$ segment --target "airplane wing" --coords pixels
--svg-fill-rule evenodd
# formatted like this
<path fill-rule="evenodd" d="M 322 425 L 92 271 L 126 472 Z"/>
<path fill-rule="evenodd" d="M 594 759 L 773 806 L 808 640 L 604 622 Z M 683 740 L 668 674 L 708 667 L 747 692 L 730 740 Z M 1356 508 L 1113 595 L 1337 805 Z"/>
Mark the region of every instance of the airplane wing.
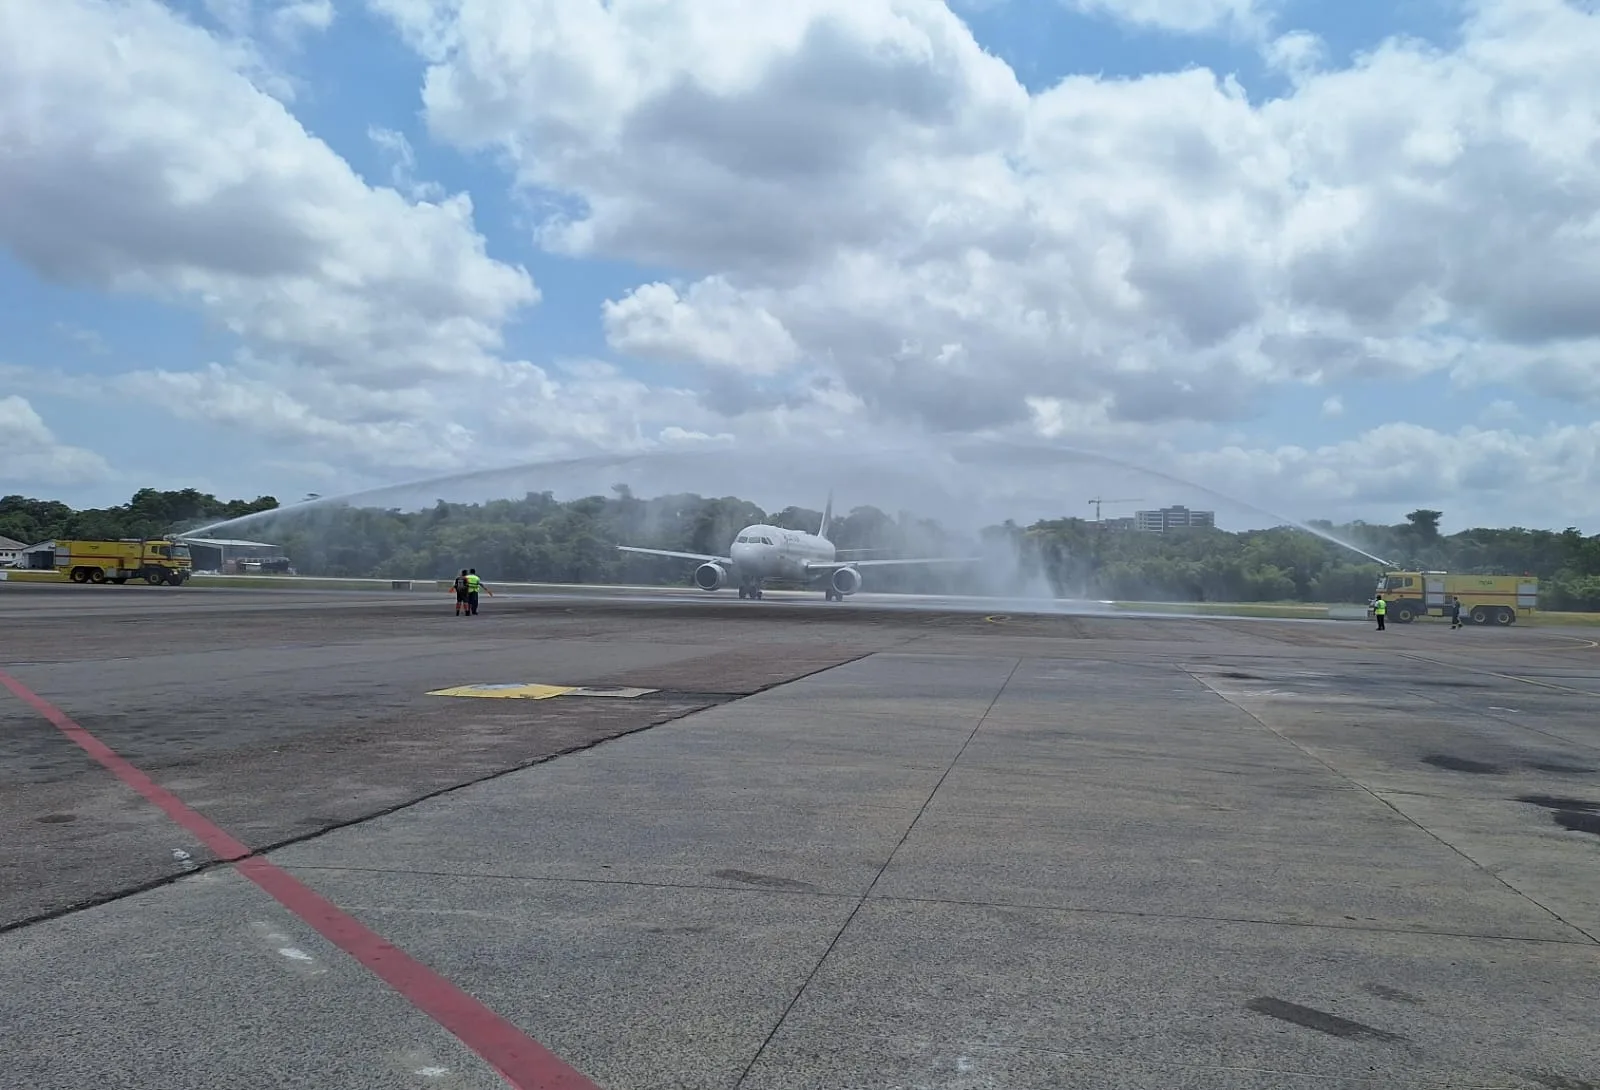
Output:
<path fill-rule="evenodd" d="M 734 562 L 728 557 L 664 550 L 618 545 L 617 550 L 631 553 L 664 557 L 702 562 L 715 562 L 732 567 Z"/>
<path fill-rule="evenodd" d="M 865 560 L 840 560 L 833 562 L 811 562 L 807 564 L 808 572 L 830 572 L 843 568 L 879 567 L 913 565 L 963 564 L 981 562 L 983 557 L 968 557 L 966 558 L 904 558 Z"/>

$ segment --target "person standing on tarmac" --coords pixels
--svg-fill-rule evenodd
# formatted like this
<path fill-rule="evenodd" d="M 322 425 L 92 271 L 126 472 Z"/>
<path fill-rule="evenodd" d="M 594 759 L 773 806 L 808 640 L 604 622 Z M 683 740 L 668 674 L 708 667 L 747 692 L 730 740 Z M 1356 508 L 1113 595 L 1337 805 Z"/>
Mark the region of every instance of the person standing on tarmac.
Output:
<path fill-rule="evenodd" d="M 469 609 L 468 588 L 468 569 L 462 569 L 459 575 L 454 579 L 453 584 L 456 595 L 456 608 L 455 612 L 457 616 L 467 615 Z"/>
<path fill-rule="evenodd" d="M 1374 615 L 1376 619 L 1376 627 L 1379 632 L 1385 630 L 1386 607 L 1386 603 L 1383 597 L 1380 595 L 1375 598 L 1373 607 Z"/>
<path fill-rule="evenodd" d="M 1456 629 L 1461 627 L 1461 603 L 1458 597 L 1452 597 L 1450 612 L 1452 629 Z"/>
<path fill-rule="evenodd" d="M 478 615 L 479 591 L 488 591 L 477 574 L 474 567 L 466 572 L 467 594 L 470 615 Z M 492 591 L 487 592 L 492 596 Z"/>

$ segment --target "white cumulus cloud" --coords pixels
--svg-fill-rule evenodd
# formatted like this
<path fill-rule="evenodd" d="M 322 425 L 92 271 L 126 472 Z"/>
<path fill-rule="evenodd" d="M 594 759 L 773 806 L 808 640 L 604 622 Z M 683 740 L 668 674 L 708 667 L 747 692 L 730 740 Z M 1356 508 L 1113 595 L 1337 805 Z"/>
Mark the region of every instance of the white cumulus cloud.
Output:
<path fill-rule="evenodd" d="M 103 457 L 91 451 L 61 443 L 27 399 L 16 395 L 0 396 L 0 480 L 25 489 L 42 486 L 73 486 L 108 477 L 111 469 Z"/>
<path fill-rule="evenodd" d="M 525 269 L 492 255 L 469 198 L 420 178 L 411 142 L 390 128 L 368 130 L 391 164 L 390 185 L 370 185 L 306 126 L 228 34 L 271 38 L 271 24 L 318 30 L 333 12 L 320 2 L 216 0 L 225 33 L 210 34 L 153 0 L 63 0 L 0 6 L 0 240 L 40 276 L 191 306 L 239 336 L 245 350 L 210 367 L 146 366 L 125 390 L 181 413 L 303 445 L 320 463 L 425 468 L 743 435 L 909 436 L 931 448 L 959 436 L 1055 437 L 1219 475 L 1244 491 L 1294 494 L 1299 509 L 1453 496 L 1498 518 L 1506 497 L 1558 513 L 1594 508 L 1572 481 L 1595 483 L 1592 433 L 1537 427 L 1536 397 L 1600 408 L 1600 163 L 1590 151 L 1599 102 L 1600 12 L 1564 0 L 1475 0 L 1447 49 L 1396 39 L 1338 68 L 1310 35 L 1282 25 L 1288 6 L 1231 0 L 1062 0 L 1083 9 L 1171 32 L 1248 34 L 1290 86 L 1267 99 L 1203 68 L 1118 79 L 1076 74 L 1033 92 L 936 0 L 370 0 L 427 64 L 420 95 L 429 136 L 507 168 L 533 243 L 563 256 L 646 266 L 585 316 L 615 358 L 574 361 L 505 337 L 539 293 Z M 1307 385 L 1352 401 L 1361 387 L 1420 377 L 1440 387 L 1512 387 L 1525 417 L 1475 431 L 1392 422 L 1341 444 L 1300 448 L 1261 438 L 1256 426 L 1284 388 Z"/>
<path fill-rule="evenodd" d="M 435 203 L 411 203 L 391 189 L 372 189 L 279 102 L 254 85 L 212 37 L 151 0 L 60 0 L 0 7 L 0 189 L 0 240 L 43 276 L 197 306 L 259 348 L 340 372 L 386 381 L 484 370 L 501 343 L 501 328 L 515 311 L 539 297 L 526 271 L 488 258 L 464 193 Z"/>
<path fill-rule="evenodd" d="M 1031 397 L 1110 403 L 1118 419 L 1221 421 L 1248 418 L 1277 384 L 1477 368 L 1502 381 L 1542 373 L 1547 386 L 1594 398 L 1582 372 L 1527 359 L 1530 346 L 1557 358 L 1591 353 L 1600 341 L 1600 312 L 1586 303 L 1600 283 L 1600 250 L 1592 247 L 1600 174 L 1578 131 L 1600 102 L 1586 59 L 1600 48 L 1600 18 L 1555 0 L 1487 0 L 1465 24 L 1461 48 L 1447 54 L 1395 41 L 1346 70 L 1306 72 L 1287 97 L 1254 105 L 1237 86 L 1200 69 L 1120 81 L 1076 76 L 1031 96 L 944 5 L 898 0 L 801 0 L 784 6 L 463 0 L 451 5 L 383 4 L 431 63 L 423 92 L 432 131 L 465 147 L 496 147 L 512 160 L 521 184 L 565 203 L 538 236 L 563 252 L 633 259 L 704 274 L 685 291 L 646 286 L 607 308 L 609 326 L 654 304 L 651 332 L 618 340 L 634 351 L 727 367 L 731 329 L 785 331 L 796 347 L 768 358 L 818 366 L 884 415 L 915 415 L 940 428 L 1024 423 Z M 1122 4 L 1124 15 L 1186 24 L 1250 13 L 1248 4 Z M 1303 63 L 1312 43 L 1281 41 L 1285 62 Z"/>
<path fill-rule="evenodd" d="M 765 309 L 738 295 L 723 279 L 713 278 L 694 283 L 685 299 L 669 284 L 653 283 L 638 287 L 621 300 L 604 303 L 604 319 L 608 343 L 621 352 L 708 363 L 748 374 L 773 374 L 798 359 L 799 348 L 781 322 Z"/>
<path fill-rule="evenodd" d="M 1068 8 L 1082 13 L 1110 16 L 1137 26 L 1176 32 L 1195 33 L 1226 29 L 1252 34 L 1265 27 L 1272 3 L 1268 0 L 1061 0 Z"/>
<path fill-rule="evenodd" d="M 1317 448 L 1286 445 L 1270 449 L 1235 447 L 1191 454 L 1181 462 L 1186 475 L 1243 498 L 1266 497 L 1277 506 L 1347 518 L 1369 516 L 1375 509 L 1397 523 L 1406 510 L 1421 506 L 1446 510 L 1456 525 L 1595 526 L 1600 519 L 1600 425 L 1553 427 L 1533 434 L 1472 426 L 1446 432 L 1403 422 L 1375 427 L 1347 440 Z"/>

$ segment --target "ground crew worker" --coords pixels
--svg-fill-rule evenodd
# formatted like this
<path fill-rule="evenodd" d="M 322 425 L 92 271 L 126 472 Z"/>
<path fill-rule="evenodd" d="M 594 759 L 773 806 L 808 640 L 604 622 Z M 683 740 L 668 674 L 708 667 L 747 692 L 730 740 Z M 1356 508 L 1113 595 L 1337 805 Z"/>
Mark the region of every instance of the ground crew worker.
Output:
<path fill-rule="evenodd" d="M 470 614 L 475 616 L 478 612 L 479 592 L 487 590 L 473 567 L 466 572 L 467 596 Z M 494 596 L 490 590 L 490 596 Z"/>
<path fill-rule="evenodd" d="M 468 569 L 462 569 L 459 575 L 454 579 L 453 584 L 456 595 L 456 616 L 466 615 L 469 609 L 468 590 Z"/>
<path fill-rule="evenodd" d="M 1452 622 L 1451 627 L 1454 629 L 1461 627 L 1461 611 L 1462 607 L 1459 597 L 1452 597 L 1450 616 Z"/>
<path fill-rule="evenodd" d="M 1377 630 L 1381 631 L 1385 630 L 1386 602 L 1380 594 L 1375 600 L 1373 607 Z"/>

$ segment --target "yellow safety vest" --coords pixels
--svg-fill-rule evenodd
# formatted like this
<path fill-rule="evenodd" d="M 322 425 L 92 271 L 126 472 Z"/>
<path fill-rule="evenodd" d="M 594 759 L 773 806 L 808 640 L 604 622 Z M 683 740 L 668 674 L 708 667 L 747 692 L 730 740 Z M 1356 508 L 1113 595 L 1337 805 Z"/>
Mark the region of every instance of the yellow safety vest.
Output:
<path fill-rule="evenodd" d="M 1386 601 L 1380 599 L 1375 602 L 1374 607 L 1375 614 L 1380 615 L 1385 615 L 1387 606 Z"/>
<path fill-rule="evenodd" d="M 475 574 L 471 574 L 467 576 L 467 588 L 470 593 L 475 593 L 480 591 L 481 578 Z"/>

